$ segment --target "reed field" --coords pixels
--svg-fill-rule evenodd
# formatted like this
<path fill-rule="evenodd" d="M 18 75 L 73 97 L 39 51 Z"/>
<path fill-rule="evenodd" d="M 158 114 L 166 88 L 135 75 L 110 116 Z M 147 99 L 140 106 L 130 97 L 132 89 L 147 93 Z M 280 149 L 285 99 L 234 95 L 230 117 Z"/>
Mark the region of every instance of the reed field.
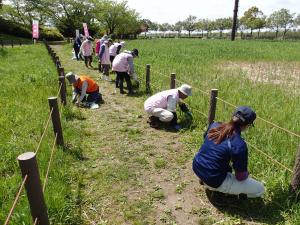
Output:
<path fill-rule="evenodd" d="M 48 97 L 56 96 L 58 91 L 57 74 L 56 69 L 48 54 L 44 45 L 13 47 L 9 47 L 0 49 L 0 73 L 1 77 L 0 104 L 1 108 L 0 121 L 0 150 L 1 154 L 0 165 L 0 223 L 3 224 L 13 203 L 14 199 L 22 181 L 21 175 L 17 160 L 17 156 L 26 152 L 35 152 L 42 135 L 49 114 Z M 51 224 L 80 224 L 80 218 L 76 208 L 76 203 L 78 176 L 77 172 L 71 168 L 73 162 L 79 160 L 81 155 L 80 141 L 75 134 L 81 130 L 73 124 L 73 119 L 80 116 L 80 112 L 70 108 L 66 107 L 62 116 L 62 120 L 66 142 L 66 149 L 55 149 L 53 160 L 45 192 L 45 198 Z M 46 132 L 40 148 L 37 154 L 37 158 L 42 184 L 43 184 L 50 156 L 54 138 L 51 122 Z M 24 189 L 9 224 L 32 224 L 29 206 L 25 191 Z"/>
<path fill-rule="evenodd" d="M 249 171 L 252 176 L 262 181 L 266 186 L 266 194 L 264 198 L 264 207 L 247 204 L 242 207 L 252 207 L 257 213 L 269 215 L 271 223 L 300 224 L 300 204 L 289 194 L 289 187 L 296 153 L 300 142 L 300 138 L 275 127 L 261 119 L 264 119 L 289 130 L 299 136 L 300 132 L 300 42 L 244 41 L 199 40 L 161 39 L 154 39 L 152 40 L 138 40 L 130 42 L 128 48 L 139 48 L 140 56 L 136 61 L 138 73 L 144 81 L 145 67 L 146 63 L 151 65 L 151 81 L 153 93 L 170 87 L 170 73 L 176 73 L 177 84 L 186 83 L 193 86 L 193 96 L 187 99 L 194 116 L 194 122 L 188 126 L 182 138 L 191 151 L 192 155 L 196 153 L 203 140 L 202 133 L 206 129 L 207 119 L 202 113 L 207 115 L 208 111 L 210 89 L 215 88 L 219 89 L 216 116 L 216 121 L 228 121 L 234 109 L 234 105 L 248 105 L 255 109 L 259 118 L 255 121 L 255 126 L 245 133 L 245 138 L 248 143 L 249 153 Z M 277 164 L 274 160 L 280 162 L 283 166 Z"/>

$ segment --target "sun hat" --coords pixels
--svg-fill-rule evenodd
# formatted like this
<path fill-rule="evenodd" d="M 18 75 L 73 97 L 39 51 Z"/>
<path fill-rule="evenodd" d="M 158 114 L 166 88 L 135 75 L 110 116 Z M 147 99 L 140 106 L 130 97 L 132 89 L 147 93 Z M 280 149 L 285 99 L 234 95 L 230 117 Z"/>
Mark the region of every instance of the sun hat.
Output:
<path fill-rule="evenodd" d="M 256 119 L 256 115 L 255 111 L 248 106 L 240 106 L 234 111 L 233 116 L 235 116 L 241 120 L 242 122 L 242 124 L 253 124 L 254 120 Z"/>
<path fill-rule="evenodd" d="M 132 55 L 133 55 L 138 57 L 139 53 L 138 49 L 135 48 L 131 51 Z"/>
<path fill-rule="evenodd" d="M 80 77 L 74 74 L 72 73 L 74 72 L 70 72 L 66 74 L 66 77 L 70 84 L 71 83 L 72 84 L 76 82 L 79 78 Z"/>
<path fill-rule="evenodd" d="M 178 89 L 179 91 L 183 93 L 183 94 L 187 96 L 191 96 L 192 94 L 192 87 L 186 84 L 182 84 Z"/>

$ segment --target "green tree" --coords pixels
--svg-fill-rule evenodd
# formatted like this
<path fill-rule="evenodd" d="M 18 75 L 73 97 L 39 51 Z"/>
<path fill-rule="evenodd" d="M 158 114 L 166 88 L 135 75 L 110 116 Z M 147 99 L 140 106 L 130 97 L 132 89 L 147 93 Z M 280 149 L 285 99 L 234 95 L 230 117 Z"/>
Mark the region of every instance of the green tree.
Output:
<path fill-rule="evenodd" d="M 277 38 L 278 37 L 279 29 L 281 28 L 284 30 L 283 35 L 283 39 L 284 39 L 286 34 L 289 29 L 293 26 L 294 22 L 293 18 L 295 14 L 293 13 L 289 13 L 291 12 L 287 9 L 282 8 L 282 9 L 279 10 L 272 13 L 267 20 L 267 24 L 269 28 L 273 29 L 276 33 L 275 37 Z"/>
<path fill-rule="evenodd" d="M 181 21 L 177 21 L 179 22 L 176 22 L 174 26 L 174 30 L 178 32 L 178 37 L 180 37 L 182 29 L 183 29 L 183 22 Z"/>
<path fill-rule="evenodd" d="M 266 23 L 266 18 L 263 13 L 263 12 L 259 10 L 256 6 L 254 6 L 245 11 L 243 17 L 240 18 L 242 25 L 243 23 L 248 30 L 249 28 L 251 32 L 251 36 L 252 38 L 253 30 L 258 29 L 259 29 L 258 35 L 259 37 L 260 29 L 264 27 Z"/>
<path fill-rule="evenodd" d="M 299 13 L 294 22 L 296 26 L 300 26 L 300 15 Z"/>
<path fill-rule="evenodd" d="M 190 15 L 187 19 L 183 21 L 183 25 L 184 29 L 188 31 L 189 35 L 190 38 L 190 33 L 196 29 L 196 23 L 197 17 L 195 16 Z"/>
<path fill-rule="evenodd" d="M 232 24 L 232 18 L 219 18 L 215 20 L 215 27 L 218 31 L 219 29 L 220 34 L 220 38 L 222 38 L 223 31 L 226 29 L 230 29 Z"/>

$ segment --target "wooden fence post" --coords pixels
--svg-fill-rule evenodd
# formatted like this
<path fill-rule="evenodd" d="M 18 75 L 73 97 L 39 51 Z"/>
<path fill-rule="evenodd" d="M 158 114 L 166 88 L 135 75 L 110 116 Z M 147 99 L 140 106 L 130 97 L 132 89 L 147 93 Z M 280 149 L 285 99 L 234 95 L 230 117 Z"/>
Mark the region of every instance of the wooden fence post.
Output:
<path fill-rule="evenodd" d="M 291 183 L 291 187 L 293 192 L 297 193 L 299 191 L 300 183 L 300 144 L 298 150 L 298 151 L 296 156 L 294 168 L 293 175 Z"/>
<path fill-rule="evenodd" d="M 4 46 L 3 39 L 2 41 L 1 39 L 1 43 L 2 49 Z"/>
<path fill-rule="evenodd" d="M 61 123 L 58 106 L 57 97 L 49 97 L 48 100 L 50 108 L 50 112 L 53 108 L 52 115 L 52 121 L 54 133 L 54 137 L 55 136 L 57 135 L 56 144 L 62 147 L 64 146 L 64 142 Z"/>
<path fill-rule="evenodd" d="M 53 50 L 52 59 L 55 64 L 56 57 L 56 54 Z"/>
<path fill-rule="evenodd" d="M 50 223 L 48 217 L 47 208 L 45 202 L 41 184 L 38 166 L 36 158 L 36 154 L 33 152 L 27 152 L 18 156 L 18 160 L 22 175 L 23 179 L 27 174 L 28 177 L 25 186 L 27 194 L 27 196 L 30 206 L 31 214 L 34 222 L 37 217 L 38 223 L 38 224 L 45 225 L 50 225 Z"/>
<path fill-rule="evenodd" d="M 13 49 L 14 46 L 14 42 L 15 41 L 11 40 L 11 45 Z"/>
<path fill-rule="evenodd" d="M 170 85 L 170 89 L 175 89 L 176 85 L 176 74 L 174 73 L 171 74 Z"/>
<path fill-rule="evenodd" d="M 150 64 L 147 64 L 146 67 L 146 93 L 149 94 L 151 93 L 150 80 Z"/>
<path fill-rule="evenodd" d="M 65 74 L 64 67 L 59 67 L 59 76 L 61 76 L 65 77 Z"/>
<path fill-rule="evenodd" d="M 208 125 L 209 125 L 214 122 L 216 109 L 217 102 L 217 98 L 216 98 L 218 95 L 218 89 L 211 89 L 210 104 L 209 112 L 208 117 Z"/>
<path fill-rule="evenodd" d="M 66 88 L 65 77 L 63 76 L 59 76 L 59 89 L 61 86 L 60 93 L 61 102 L 65 107 L 67 103 L 66 96 Z"/>

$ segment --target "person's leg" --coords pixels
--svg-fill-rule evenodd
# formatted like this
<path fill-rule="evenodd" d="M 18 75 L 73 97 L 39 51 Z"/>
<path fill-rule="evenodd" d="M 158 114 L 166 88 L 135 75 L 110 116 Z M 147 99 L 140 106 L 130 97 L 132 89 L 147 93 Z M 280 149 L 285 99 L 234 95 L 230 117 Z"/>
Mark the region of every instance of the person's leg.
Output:
<path fill-rule="evenodd" d="M 79 60 L 79 49 L 78 48 L 74 48 L 76 59 Z"/>
<path fill-rule="evenodd" d="M 85 66 L 88 67 L 88 58 L 89 57 L 85 56 L 84 57 Z"/>
<path fill-rule="evenodd" d="M 126 79 L 127 89 L 129 94 L 133 94 L 132 86 L 130 76 L 129 77 L 128 73 L 124 73 L 125 81 Z"/>
<path fill-rule="evenodd" d="M 92 56 L 88 56 L 89 64 L 90 67 L 93 68 L 92 63 L 92 59 L 93 61 Z"/>
<path fill-rule="evenodd" d="M 110 56 L 110 61 L 112 65 L 113 59 L 114 61 L 115 56 Z"/>
<path fill-rule="evenodd" d="M 165 123 L 172 121 L 173 117 L 174 117 L 173 113 L 165 109 L 161 108 L 155 108 L 151 113 L 152 116 L 158 117 L 161 122 L 167 122 Z"/>
<path fill-rule="evenodd" d="M 99 91 L 96 91 L 88 94 L 87 102 L 93 102 L 97 103 L 99 102 L 101 97 L 99 93 Z"/>
<path fill-rule="evenodd" d="M 226 179 L 225 179 L 220 187 L 216 188 L 211 188 L 207 187 L 211 190 L 218 191 L 220 192 L 234 195 L 245 194 L 248 196 L 246 197 L 253 198 L 260 197 L 264 194 L 265 190 L 265 189 L 262 183 L 253 179 L 249 177 L 245 180 L 241 181 L 238 181 L 235 177 L 235 175 L 231 173 L 227 173 Z"/>
<path fill-rule="evenodd" d="M 103 72 L 104 77 L 105 75 L 106 80 L 109 80 L 109 64 L 102 64 Z"/>
<path fill-rule="evenodd" d="M 119 85 L 120 93 L 123 94 L 125 93 L 123 89 L 124 87 L 123 88 L 124 77 L 124 73 L 120 72 L 118 72 L 119 74 Z"/>
<path fill-rule="evenodd" d="M 117 71 L 116 75 L 115 86 L 117 88 L 119 88 L 120 78 L 120 76 Z"/>

